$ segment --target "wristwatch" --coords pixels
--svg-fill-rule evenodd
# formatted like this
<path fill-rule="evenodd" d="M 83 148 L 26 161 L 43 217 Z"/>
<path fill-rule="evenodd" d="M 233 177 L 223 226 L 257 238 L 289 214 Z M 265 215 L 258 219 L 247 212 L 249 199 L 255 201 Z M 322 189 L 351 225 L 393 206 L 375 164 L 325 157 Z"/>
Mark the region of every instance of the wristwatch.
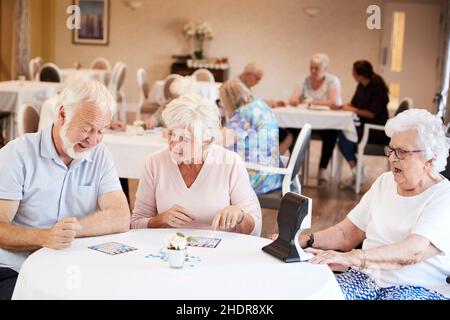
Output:
<path fill-rule="evenodd" d="M 314 242 L 314 235 L 312 232 L 309 236 L 309 238 L 306 244 L 307 249 L 308 247 L 312 247 Z"/>

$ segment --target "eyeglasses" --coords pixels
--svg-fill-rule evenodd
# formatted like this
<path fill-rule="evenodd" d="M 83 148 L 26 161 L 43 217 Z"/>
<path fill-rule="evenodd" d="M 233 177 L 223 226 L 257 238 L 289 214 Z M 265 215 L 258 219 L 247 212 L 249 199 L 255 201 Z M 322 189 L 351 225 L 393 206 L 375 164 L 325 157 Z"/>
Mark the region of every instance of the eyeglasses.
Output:
<path fill-rule="evenodd" d="M 402 160 L 406 159 L 407 155 L 413 154 L 416 153 L 423 152 L 423 150 L 404 150 L 399 148 L 395 148 L 395 149 L 388 146 L 384 147 L 384 152 L 387 157 L 390 157 L 393 151 L 395 155 L 398 160 Z"/>

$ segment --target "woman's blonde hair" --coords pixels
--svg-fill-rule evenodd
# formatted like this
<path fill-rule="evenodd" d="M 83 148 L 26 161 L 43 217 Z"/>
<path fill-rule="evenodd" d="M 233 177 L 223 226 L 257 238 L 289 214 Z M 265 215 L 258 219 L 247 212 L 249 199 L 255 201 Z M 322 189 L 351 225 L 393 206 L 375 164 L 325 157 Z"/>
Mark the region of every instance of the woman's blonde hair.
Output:
<path fill-rule="evenodd" d="M 250 103 L 255 99 L 252 93 L 240 80 L 234 79 L 225 82 L 220 88 L 220 98 L 222 105 L 227 113 L 231 113 L 240 107 Z"/>
<path fill-rule="evenodd" d="M 321 69 L 326 69 L 328 66 L 330 61 L 328 56 L 326 54 L 320 53 L 316 53 L 311 57 L 311 61 L 319 65 L 320 65 Z"/>

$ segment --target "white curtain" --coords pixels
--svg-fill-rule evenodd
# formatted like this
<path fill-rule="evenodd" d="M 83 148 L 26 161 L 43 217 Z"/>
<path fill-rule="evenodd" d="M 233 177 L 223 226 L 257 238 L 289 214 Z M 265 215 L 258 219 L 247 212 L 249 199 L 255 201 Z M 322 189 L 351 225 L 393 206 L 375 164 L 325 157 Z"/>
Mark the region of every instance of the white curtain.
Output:
<path fill-rule="evenodd" d="M 15 0 L 15 13 L 14 44 L 14 71 L 13 78 L 16 78 L 21 75 L 28 75 L 28 63 L 30 59 L 30 32 L 29 9 L 29 0 Z"/>

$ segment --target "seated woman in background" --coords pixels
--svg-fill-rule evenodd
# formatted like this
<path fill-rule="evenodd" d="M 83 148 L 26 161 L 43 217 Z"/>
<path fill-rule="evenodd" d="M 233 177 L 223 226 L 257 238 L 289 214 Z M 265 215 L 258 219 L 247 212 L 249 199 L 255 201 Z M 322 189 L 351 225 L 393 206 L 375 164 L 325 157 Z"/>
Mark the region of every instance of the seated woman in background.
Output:
<path fill-rule="evenodd" d="M 299 242 L 302 247 L 313 246 L 305 250 L 316 255 L 309 262 L 317 264 L 339 265 L 352 268 L 336 277 L 346 298 L 353 299 L 445 299 L 450 297 L 450 288 L 445 279 L 450 273 L 450 182 L 438 173 L 445 168 L 450 145 L 441 120 L 425 110 L 413 109 L 401 113 L 387 122 L 385 130 L 391 139 L 386 151 L 393 171 L 382 174 L 374 183 L 358 204 L 343 221 L 334 226 L 309 236 L 304 234 L 299 237 Z M 362 250 L 351 250 L 363 242 Z"/>
<path fill-rule="evenodd" d="M 319 53 L 312 56 L 310 62 L 310 74 L 299 88 L 296 88 L 289 100 L 289 105 L 296 106 L 303 103 L 317 105 L 323 105 L 331 107 L 342 104 L 341 93 L 341 87 L 339 79 L 334 75 L 326 72 L 329 64 L 329 59 L 327 55 Z M 337 130 L 318 130 L 322 141 L 322 148 L 319 169 L 318 180 L 320 185 L 327 181 L 326 170 L 329 162 L 332 156 L 333 150 L 336 143 L 338 132 Z M 300 130 L 290 129 L 280 134 L 284 137 L 294 143 Z"/>
<path fill-rule="evenodd" d="M 148 128 L 161 127 L 166 127 L 163 119 L 162 114 L 168 104 L 173 100 L 183 95 L 193 93 L 198 93 L 199 90 L 196 79 L 190 76 L 184 77 L 180 75 L 176 74 L 172 74 L 167 77 L 164 83 L 163 91 L 165 100 L 155 112 L 145 121 Z"/>
<path fill-rule="evenodd" d="M 263 100 L 254 97 L 248 88 L 236 79 L 225 82 L 219 89 L 220 101 L 228 120 L 225 126 L 226 129 L 225 134 L 225 145 L 230 149 L 238 153 L 245 162 L 254 163 L 265 166 L 276 167 L 280 167 L 280 162 L 278 140 L 278 124 L 275 116 L 272 110 Z M 281 188 L 281 176 L 276 174 L 267 174 L 258 172 L 253 170 L 249 170 L 250 181 L 253 188 L 257 194 L 263 194 Z M 231 140 L 226 138 L 231 136 Z"/>
<path fill-rule="evenodd" d="M 248 174 L 242 161 L 237 154 L 227 150 L 214 143 L 215 137 L 220 131 L 220 123 L 219 110 L 214 103 L 195 94 L 182 96 L 170 102 L 161 115 L 168 129 L 169 148 L 151 155 L 146 159 L 144 175 L 140 181 L 136 196 L 136 202 L 131 219 L 131 228 L 190 228 L 217 229 L 259 236 L 261 231 L 261 211 L 257 197 L 250 184 Z"/>
<path fill-rule="evenodd" d="M 352 73 L 354 78 L 358 83 L 356 91 L 350 103 L 342 106 L 331 106 L 335 109 L 340 109 L 353 112 L 358 116 L 355 124 L 358 135 L 358 143 L 361 139 L 363 134 L 365 123 L 384 125 L 388 119 L 388 111 L 387 106 L 389 102 L 389 89 L 382 77 L 375 73 L 370 62 L 363 60 L 354 62 Z M 341 131 L 339 133 L 339 146 L 342 153 L 352 170 L 352 177 L 341 184 L 346 187 L 353 187 L 356 181 L 356 144 L 348 140 Z M 370 133 L 368 143 L 375 144 L 388 144 L 389 140 L 383 131 L 374 131 Z"/>

